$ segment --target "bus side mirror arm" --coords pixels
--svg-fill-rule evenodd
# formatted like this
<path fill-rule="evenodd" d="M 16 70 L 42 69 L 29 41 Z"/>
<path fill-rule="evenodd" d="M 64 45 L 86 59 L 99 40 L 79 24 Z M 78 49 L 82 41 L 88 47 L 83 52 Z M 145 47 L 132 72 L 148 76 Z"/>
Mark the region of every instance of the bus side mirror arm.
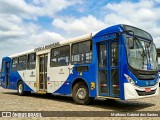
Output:
<path fill-rule="evenodd" d="M 125 30 L 121 32 L 118 34 L 122 34 L 126 33 L 132 35 L 134 37 L 135 36 L 133 31 L 131 30 Z"/>

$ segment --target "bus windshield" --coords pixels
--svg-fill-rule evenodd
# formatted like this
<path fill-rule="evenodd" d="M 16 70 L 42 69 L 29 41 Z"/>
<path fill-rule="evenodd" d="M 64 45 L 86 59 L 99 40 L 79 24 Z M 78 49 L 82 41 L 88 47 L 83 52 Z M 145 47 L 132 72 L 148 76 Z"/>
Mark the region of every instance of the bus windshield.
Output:
<path fill-rule="evenodd" d="M 158 69 L 160 72 L 160 57 L 158 57 Z"/>
<path fill-rule="evenodd" d="M 134 68 L 136 69 L 145 70 L 156 70 L 158 69 L 157 56 L 156 52 L 156 48 L 152 41 L 145 41 L 139 38 L 127 37 L 126 40 L 126 45 L 128 60 L 129 65 Z"/>

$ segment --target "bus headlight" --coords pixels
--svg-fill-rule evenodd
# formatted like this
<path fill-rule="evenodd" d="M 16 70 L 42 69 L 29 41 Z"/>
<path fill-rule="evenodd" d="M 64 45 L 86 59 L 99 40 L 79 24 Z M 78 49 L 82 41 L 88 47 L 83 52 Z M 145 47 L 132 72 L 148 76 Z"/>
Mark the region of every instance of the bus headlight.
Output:
<path fill-rule="evenodd" d="M 130 77 L 126 74 L 124 74 L 124 75 L 128 81 L 130 83 L 134 85 L 135 85 L 135 83 L 131 77 Z"/>

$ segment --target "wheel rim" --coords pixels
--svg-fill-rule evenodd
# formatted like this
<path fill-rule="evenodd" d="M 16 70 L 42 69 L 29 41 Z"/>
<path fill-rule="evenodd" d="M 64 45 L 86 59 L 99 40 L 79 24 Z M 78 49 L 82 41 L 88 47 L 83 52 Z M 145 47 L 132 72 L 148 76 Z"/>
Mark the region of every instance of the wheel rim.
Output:
<path fill-rule="evenodd" d="M 87 94 L 87 92 L 85 88 L 79 88 L 77 92 L 77 97 L 82 100 L 86 98 Z"/>
<path fill-rule="evenodd" d="M 19 93 L 22 93 L 23 89 L 23 85 L 21 84 L 19 84 L 19 88 L 18 89 Z"/>

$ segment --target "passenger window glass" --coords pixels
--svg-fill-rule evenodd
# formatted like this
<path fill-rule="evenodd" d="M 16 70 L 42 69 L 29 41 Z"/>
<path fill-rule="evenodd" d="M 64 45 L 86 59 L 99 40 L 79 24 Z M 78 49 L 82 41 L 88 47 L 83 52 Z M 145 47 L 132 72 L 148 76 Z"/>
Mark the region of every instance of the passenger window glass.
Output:
<path fill-rule="evenodd" d="M 111 43 L 111 62 L 112 66 L 118 66 L 118 42 L 115 42 Z"/>
<path fill-rule="evenodd" d="M 51 67 L 61 66 L 65 66 L 69 64 L 70 54 L 70 46 L 62 46 L 64 47 L 54 48 L 51 50 Z"/>
<path fill-rule="evenodd" d="M 99 81 L 100 89 L 100 93 L 108 93 L 108 87 L 107 83 L 108 79 L 107 75 L 108 75 L 106 70 L 100 70 L 99 73 Z"/>
<path fill-rule="evenodd" d="M 26 70 L 27 66 L 27 56 L 25 55 L 26 56 L 22 56 L 18 58 L 18 70 Z"/>
<path fill-rule="evenodd" d="M 76 43 L 72 45 L 72 64 L 75 64 L 80 63 L 78 64 L 83 63 L 90 63 L 92 58 L 92 45 L 91 41 L 86 41 L 84 42 Z"/>
<path fill-rule="evenodd" d="M 28 56 L 28 65 L 27 69 L 31 70 L 29 69 L 35 69 L 36 63 L 36 54 L 34 53 L 30 54 Z"/>
<path fill-rule="evenodd" d="M 118 74 L 119 76 L 118 72 L 119 73 L 118 69 L 112 69 L 111 71 L 112 75 L 111 73 L 112 77 L 113 82 L 112 80 L 113 87 L 112 90 L 113 94 L 119 94 L 120 91 L 119 84 Z"/>
<path fill-rule="evenodd" d="M 12 61 L 12 71 L 17 71 L 17 69 L 18 59 L 17 58 L 13 58 Z"/>
<path fill-rule="evenodd" d="M 102 44 L 100 45 L 99 46 L 99 67 L 103 68 L 104 66 L 105 68 L 107 63 L 106 58 L 107 60 L 106 55 L 107 53 L 106 48 L 106 44 Z"/>

